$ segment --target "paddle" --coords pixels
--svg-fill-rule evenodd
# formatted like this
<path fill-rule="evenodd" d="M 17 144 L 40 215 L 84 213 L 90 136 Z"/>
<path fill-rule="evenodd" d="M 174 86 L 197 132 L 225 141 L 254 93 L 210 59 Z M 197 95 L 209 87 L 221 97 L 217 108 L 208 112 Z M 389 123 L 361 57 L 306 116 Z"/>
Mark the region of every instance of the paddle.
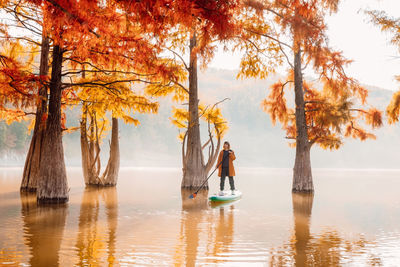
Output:
<path fill-rule="evenodd" d="M 199 191 L 209 179 L 212 175 L 224 161 L 226 157 L 223 157 L 223 158 L 219 164 L 218 164 L 214 170 L 202 184 L 198 189 L 198 190 L 189 196 L 190 199 L 194 199 L 197 195 L 197 194 Z M 229 152 L 228 155 L 229 157 Z M 229 151 L 231 151 L 230 149 Z"/>

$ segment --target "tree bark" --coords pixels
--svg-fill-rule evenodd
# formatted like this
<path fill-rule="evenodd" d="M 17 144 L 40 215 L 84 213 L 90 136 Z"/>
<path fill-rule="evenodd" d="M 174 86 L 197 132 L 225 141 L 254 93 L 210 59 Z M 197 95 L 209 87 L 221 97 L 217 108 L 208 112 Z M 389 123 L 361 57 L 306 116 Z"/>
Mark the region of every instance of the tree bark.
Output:
<path fill-rule="evenodd" d="M 38 203 L 63 203 L 68 201 L 68 187 L 64 157 L 62 140 L 61 117 L 61 98 L 62 94 L 61 79 L 63 52 L 59 45 L 55 45 L 53 48 L 52 59 L 52 69 L 50 85 L 50 96 L 47 122 L 43 144 L 43 153 L 41 159 L 37 195 Z"/>
<path fill-rule="evenodd" d="M 102 181 L 104 186 L 115 186 L 117 183 L 120 164 L 119 140 L 119 136 L 118 132 L 119 130 L 118 123 L 118 119 L 113 117 L 112 120 L 112 132 L 110 150 L 110 155 L 108 163 L 105 172 L 104 172 Z"/>
<path fill-rule="evenodd" d="M 47 86 L 43 83 L 38 90 L 39 99 L 36 110 L 35 120 L 35 124 L 30 145 L 27 156 L 25 162 L 22 180 L 20 188 L 21 191 L 36 191 L 39 173 L 41 156 L 42 152 L 42 144 L 44 135 L 45 125 L 45 121 L 41 118 L 46 114 L 47 110 Z M 40 77 L 44 77 L 48 75 L 49 66 L 48 62 L 49 54 L 49 38 L 43 35 L 42 37 L 41 52 L 39 72 Z"/>
<path fill-rule="evenodd" d="M 85 184 L 88 185 L 90 182 L 91 173 L 90 170 L 90 164 L 91 164 L 89 147 L 88 143 L 87 134 L 87 108 L 83 104 L 82 113 L 80 124 L 80 133 L 81 153 L 82 167 L 84 179 Z"/>
<path fill-rule="evenodd" d="M 186 152 L 183 156 L 183 177 L 181 185 L 181 188 L 192 189 L 197 188 L 204 182 L 206 175 L 201 143 L 199 122 L 198 105 L 199 100 L 198 97 L 197 64 L 197 56 L 194 50 L 196 46 L 196 34 L 194 33 L 190 40 L 190 54 L 189 77 L 189 123 L 188 123 Z M 208 183 L 206 183 L 202 189 L 208 189 Z"/>
<path fill-rule="evenodd" d="M 300 47 L 295 45 L 294 66 L 295 94 L 295 102 L 296 108 L 295 112 L 296 122 L 296 152 L 295 163 L 293 171 L 293 179 L 292 192 L 313 192 L 314 190 L 313 185 L 310 156 L 310 150 L 311 146 L 308 139 L 307 125 L 305 111 L 303 83 L 301 59 L 301 52 Z"/>
<path fill-rule="evenodd" d="M 116 186 L 118 178 L 120 163 L 119 140 L 119 132 L 118 119 L 113 117 L 112 120 L 112 126 L 110 150 L 110 156 L 106 168 L 100 177 L 100 158 L 99 154 L 100 152 L 99 139 L 94 137 L 94 132 L 98 131 L 97 124 L 92 122 L 97 118 L 91 115 L 90 132 L 90 138 L 88 138 L 87 129 L 87 110 L 84 106 L 81 122 L 81 146 L 82 166 L 85 183 L 86 185 L 99 186 Z"/>

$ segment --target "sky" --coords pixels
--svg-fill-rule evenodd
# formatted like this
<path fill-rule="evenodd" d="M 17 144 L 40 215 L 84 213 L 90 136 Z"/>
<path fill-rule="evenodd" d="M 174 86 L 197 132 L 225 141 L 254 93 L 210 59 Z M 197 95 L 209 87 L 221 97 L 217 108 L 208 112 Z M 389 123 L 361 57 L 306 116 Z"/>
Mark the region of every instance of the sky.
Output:
<path fill-rule="evenodd" d="M 400 75 L 400 54 L 399 49 L 390 44 L 390 38 L 388 34 L 381 32 L 379 28 L 368 22 L 368 17 L 361 11 L 364 9 L 384 10 L 394 17 L 400 17 L 400 0 L 343 0 L 340 5 L 338 13 L 327 18 L 329 43 L 331 47 L 337 50 L 343 51 L 346 57 L 354 61 L 346 70 L 349 75 L 357 79 L 364 84 L 371 85 L 391 90 L 398 90 L 400 87 L 400 83 L 395 80 L 394 75 Z M 214 59 L 209 66 L 214 68 L 229 69 L 237 69 L 240 61 L 240 54 L 233 54 L 229 52 L 224 52 L 220 48 Z M 399 56 L 399 58 L 394 57 Z"/>

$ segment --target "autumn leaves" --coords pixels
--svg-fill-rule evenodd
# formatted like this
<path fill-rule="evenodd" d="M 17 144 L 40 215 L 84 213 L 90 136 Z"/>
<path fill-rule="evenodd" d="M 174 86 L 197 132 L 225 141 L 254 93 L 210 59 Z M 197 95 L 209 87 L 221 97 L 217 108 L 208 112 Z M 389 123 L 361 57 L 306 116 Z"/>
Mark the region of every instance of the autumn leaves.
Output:
<path fill-rule="evenodd" d="M 221 112 L 223 98 L 216 103 L 206 103 L 199 99 L 197 75 L 199 66 L 204 68 L 211 61 L 218 43 L 244 54 L 239 69 L 238 78 L 254 78 L 265 79 L 279 67 L 287 67 L 285 78 L 272 85 L 262 107 L 274 122 L 281 123 L 291 144 L 296 147 L 293 191 L 313 192 L 310 150 L 313 144 L 329 149 L 339 149 L 345 136 L 364 140 L 375 136 L 365 128 L 376 128 L 382 125 L 381 111 L 366 105 L 368 91 L 345 72 L 345 68 L 351 61 L 329 47 L 327 40 L 325 17 L 328 13 L 337 12 L 338 0 L 221 1 L 197 0 L 158 1 L 154 0 L 134 1 L 67 1 L 61 0 L 35 1 L 31 0 L 15 1 L 1 1 L 2 11 L 9 19 L 0 26 L 2 35 L 0 61 L 0 118 L 10 122 L 34 115 L 37 122 L 34 129 L 32 142 L 27 158 L 21 189 L 38 192 L 38 201 L 65 202 L 69 198 L 62 147 L 62 133 L 68 130 L 81 130 L 82 162 L 86 185 L 116 185 L 119 166 L 118 119 L 138 125 L 135 113 L 157 113 L 159 97 L 171 96 L 176 103 L 171 120 L 181 130 L 183 175 L 182 188 L 194 188 L 201 184 L 214 164 L 224 134 L 229 127 Z M 104 173 L 100 174 L 100 144 L 105 132 L 112 129 L 110 157 Z M 79 106 L 81 110 L 81 124 L 75 128 L 66 129 L 64 110 L 69 106 Z M 388 108 L 389 122 L 397 122 L 399 114 L 400 98 L 397 93 Z M 395 27 L 386 20 L 378 19 L 381 13 L 371 13 L 384 30 Z M 311 81 L 302 75 L 307 68 L 318 78 Z M 200 136 L 200 123 L 206 123 L 208 134 Z"/>

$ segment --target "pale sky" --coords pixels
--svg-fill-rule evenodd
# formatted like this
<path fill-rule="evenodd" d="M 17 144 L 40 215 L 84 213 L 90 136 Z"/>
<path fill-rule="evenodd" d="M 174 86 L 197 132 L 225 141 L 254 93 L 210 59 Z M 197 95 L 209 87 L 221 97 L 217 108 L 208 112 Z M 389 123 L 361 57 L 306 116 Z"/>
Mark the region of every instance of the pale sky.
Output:
<path fill-rule="evenodd" d="M 376 86 L 391 90 L 398 90 L 400 87 L 400 83 L 394 79 L 394 75 L 400 75 L 400 53 L 398 49 L 389 43 L 390 41 L 389 35 L 382 33 L 379 28 L 368 22 L 368 17 L 359 9 L 374 9 L 387 11 L 391 16 L 400 17 L 400 0 L 343 0 L 339 7 L 339 12 L 328 18 L 327 19 L 329 30 L 328 34 L 330 42 L 330 46 L 337 50 L 343 51 L 346 57 L 355 61 L 347 68 L 348 74 L 357 79 L 362 83 Z M 240 55 L 233 55 L 229 52 L 224 52 L 220 49 L 208 67 L 227 69 L 237 69 L 240 61 Z"/>

